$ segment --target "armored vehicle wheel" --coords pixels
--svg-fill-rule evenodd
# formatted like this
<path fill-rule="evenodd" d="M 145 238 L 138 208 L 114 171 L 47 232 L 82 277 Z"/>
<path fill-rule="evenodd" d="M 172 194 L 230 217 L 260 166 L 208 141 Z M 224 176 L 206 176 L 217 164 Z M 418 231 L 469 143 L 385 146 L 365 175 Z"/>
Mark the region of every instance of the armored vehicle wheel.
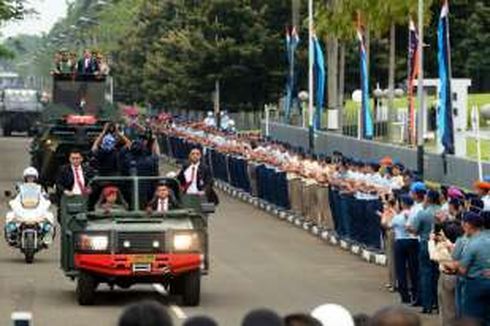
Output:
<path fill-rule="evenodd" d="M 11 130 L 9 128 L 5 127 L 4 129 L 3 127 L 3 135 L 4 137 L 8 137 L 11 136 Z"/>
<path fill-rule="evenodd" d="M 91 275 L 85 272 L 81 272 L 77 280 L 76 294 L 79 305 L 92 305 L 95 300 L 95 296 L 97 285 L 98 285 L 96 279 Z"/>
<path fill-rule="evenodd" d="M 183 304 L 186 306 L 195 306 L 199 305 L 200 301 L 200 286 L 201 274 L 200 270 L 196 270 L 188 273 L 182 276 L 182 283 L 183 287 L 182 288 Z"/>

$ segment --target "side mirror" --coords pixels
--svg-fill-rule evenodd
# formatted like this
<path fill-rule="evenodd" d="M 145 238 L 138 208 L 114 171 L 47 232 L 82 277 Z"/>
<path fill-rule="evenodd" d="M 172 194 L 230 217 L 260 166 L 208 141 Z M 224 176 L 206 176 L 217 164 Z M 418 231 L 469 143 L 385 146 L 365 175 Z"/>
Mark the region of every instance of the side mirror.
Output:
<path fill-rule="evenodd" d="M 207 203 L 201 203 L 201 212 L 206 214 L 210 214 L 215 213 L 215 205 L 214 203 L 210 203 L 206 202 Z"/>
<path fill-rule="evenodd" d="M 10 190 L 6 190 L 5 192 L 4 190 L 4 196 L 8 199 L 12 197 L 12 192 Z"/>

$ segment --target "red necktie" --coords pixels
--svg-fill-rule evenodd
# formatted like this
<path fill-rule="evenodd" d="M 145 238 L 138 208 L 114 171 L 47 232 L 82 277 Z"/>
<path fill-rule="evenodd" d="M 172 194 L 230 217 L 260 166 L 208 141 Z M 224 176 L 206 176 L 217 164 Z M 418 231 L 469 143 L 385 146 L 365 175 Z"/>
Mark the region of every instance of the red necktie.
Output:
<path fill-rule="evenodd" d="M 80 171 L 80 167 L 75 167 L 75 181 L 81 192 L 84 193 L 84 187 L 81 180 Z"/>
<path fill-rule="evenodd" d="M 191 184 L 196 180 L 196 168 L 194 165 L 192 168 L 192 171 Z"/>

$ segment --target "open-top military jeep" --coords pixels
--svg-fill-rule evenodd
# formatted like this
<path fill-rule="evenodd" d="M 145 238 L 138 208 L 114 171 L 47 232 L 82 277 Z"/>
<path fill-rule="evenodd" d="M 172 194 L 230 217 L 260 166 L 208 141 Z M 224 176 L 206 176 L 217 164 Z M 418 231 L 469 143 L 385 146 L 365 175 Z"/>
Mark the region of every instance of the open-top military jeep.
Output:
<path fill-rule="evenodd" d="M 82 305 L 94 304 L 98 285 L 105 282 L 112 288 L 116 285 L 122 288 L 128 288 L 135 284 L 143 283 L 160 284 L 167 288 L 171 295 L 182 296 L 183 305 L 196 306 L 200 302 L 200 283 L 208 253 L 207 216 L 214 211 L 214 205 L 203 202 L 201 197 L 181 194 L 178 180 L 159 177 L 97 177 L 90 182 L 91 194 L 87 197 L 78 196 L 70 197 L 64 196 L 61 200 L 61 265 L 65 275 L 77 281 L 76 292 L 78 302 Z M 150 212 L 145 209 L 152 198 L 155 189 L 162 181 L 170 188 L 178 207 L 163 213 Z M 97 203 L 102 193 L 102 189 L 109 185 L 119 188 L 121 200 L 128 204 L 126 208 L 110 211 L 96 210 Z"/>

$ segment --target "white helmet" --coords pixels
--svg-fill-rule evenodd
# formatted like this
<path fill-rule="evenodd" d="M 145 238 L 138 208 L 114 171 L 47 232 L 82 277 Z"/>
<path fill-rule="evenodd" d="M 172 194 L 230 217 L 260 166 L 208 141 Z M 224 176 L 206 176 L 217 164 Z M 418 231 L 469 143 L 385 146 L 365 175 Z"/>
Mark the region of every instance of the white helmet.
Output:
<path fill-rule="evenodd" d="M 39 174 L 36 168 L 32 167 L 27 167 L 23 172 L 23 177 L 25 178 L 30 176 L 35 178 L 38 179 L 39 175 Z"/>

